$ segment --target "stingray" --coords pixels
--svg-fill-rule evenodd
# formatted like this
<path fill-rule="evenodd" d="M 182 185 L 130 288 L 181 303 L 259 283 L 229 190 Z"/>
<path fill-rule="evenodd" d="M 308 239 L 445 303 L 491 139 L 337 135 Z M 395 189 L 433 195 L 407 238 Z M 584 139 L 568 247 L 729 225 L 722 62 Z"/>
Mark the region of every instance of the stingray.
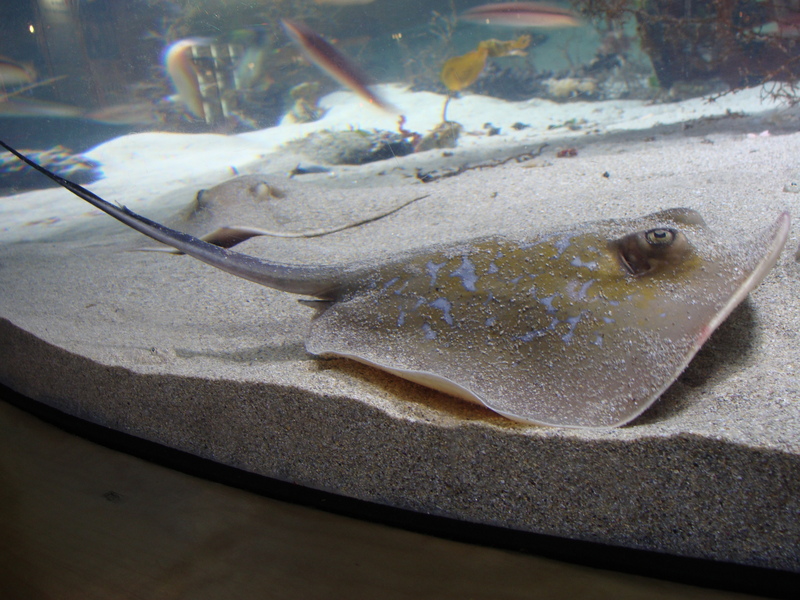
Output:
<path fill-rule="evenodd" d="M 585 428 L 613 427 L 628 423 L 652 405 L 682 371 L 719 324 L 759 284 L 777 260 L 789 233 L 789 213 L 782 213 L 772 225 L 748 239 L 719 240 L 692 208 L 674 208 L 638 218 L 583 223 L 557 232 L 533 233 L 523 239 L 495 236 L 402 252 L 384 261 L 367 261 L 341 266 L 308 266 L 280 264 L 232 251 L 169 228 L 107 202 L 86 189 L 52 173 L 0 142 L 9 151 L 76 195 L 137 231 L 227 272 L 263 285 L 312 298 L 303 302 L 316 308 L 306 340 L 306 349 L 313 355 L 347 357 L 486 407 L 513 420 L 531 424 Z"/>
<path fill-rule="evenodd" d="M 363 225 L 386 217 L 428 196 L 424 195 L 400 201 L 393 207 L 354 220 L 330 227 L 291 231 L 269 229 L 247 225 L 236 225 L 220 224 L 233 212 L 237 219 L 250 223 L 270 221 L 283 225 L 290 219 L 275 205 L 290 195 L 294 197 L 300 189 L 308 190 L 308 185 L 284 182 L 281 188 L 271 185 L 260 175 L 242 175 L 223 182 L 209 189 L 203 189 L 197 193 L 194 208 L 185 225 L 202 240 L 224 248 L 230 248 L 256 236 L 291 238 L 305 238 L 320 237 Z M 179 250 L 162 246 L 156 248 L 141 248 L 146 251 L 159 251 L 182 254 Z"/>

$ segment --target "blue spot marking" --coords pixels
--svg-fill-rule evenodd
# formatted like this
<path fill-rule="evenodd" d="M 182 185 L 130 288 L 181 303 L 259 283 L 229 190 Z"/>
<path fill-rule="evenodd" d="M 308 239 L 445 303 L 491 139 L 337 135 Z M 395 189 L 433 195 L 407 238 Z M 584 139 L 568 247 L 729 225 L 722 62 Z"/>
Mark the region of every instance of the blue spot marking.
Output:
<path fill-rule="evenodd" d="M 582 311 L 579 315 L 567 318 L 564 322 L 569 323 L 569 331 L 565 334 L 561 338 L 564 343 L 569 344 L 572 340 L 574 336 L 574 332 L 580 320 L 584 314 Z"/>
<path fill-rule="evenodd" d="M 588 289 L 596 280 L 592 279 L 583 284 L 580 289 L 577 295 L 577 300 L 583 300 L 586 298 Z"/>
<path fill-rule="evenodd" d="M 438 271 L 446 264 L 445 262 L 439 263 L 434 263 L 433 261 L 429 261 L 426 265 L 426 271 L 431 277 L 431 281 L 430 285 L 435 287 Z"/>
<path fill-rule="evenodd" d="M 546 307 L 546 312 L 551 313 L 556 312 L 558 309 L 553 306 L 552 304 L 555 299 L 561 297 L 560 293 L 555 293 L 550 296 L 540 299 L 539 298 L 539 302 Z"/>
<path fill-rule="evenodd" d="M 486 327 L 490 327 L 494 325 L 496 321 L 496 317 L 493 316 L 486 319 L 485 324 Z"/>
<path fill-rule="evenodd" d="M 429 306 L 441 310 L 443 313 L 443 319 L 447 324 L 452 326 L 454 322 L 453 318 L 451 313 L 452 303 L 445 298 L 437 298 L 437 299 L 429 303 Z"/>
<path fill-rule="evenodd" d="M 449 276 L 460 278 L 465 289 L 469 291 L 476 291 L 476 285 L 478 278 L 475 272 L 475 266 L 465 255 L 462 259 L 462 264 L 454 271 Z"/>
<path fill-rule="evenodd" d="M 608 324 L 612 324 L 616 322 L 615 319 L 608 317 L 604 316 L 603 318 L 604 322 Z"/>
<path fill-rule="evenodd" d="M 409 281 L 405 281 L 400 287 L 392 292 L 396 295 L 401 295 L 402 293 L 409 284 Z"/>
<path fill-rule="evenodd" d="M 554 330 L 559 321 L 557 318 L 553 318 L 551 322 L 547 327 L 539 329 L 534 329 L 527 333 L 517 337 L 520 341 L 525 342 L 529 342 L 537 338 L 544 336 L 548 332 Z"/>
<path fill-rule="evenodd" d="M 555 258 L 560 258 L 561 256 L 567 249 L 571 244 L 572 236 L 567 235 L 560 238 L 553 243 L 557 251 Z"/>
<path fill-rule="evenodd" d="M 603 335 L 598 333 L 595 338 L 592 342 L 595 346 L 602 347 L 603 345 Z"/>
<path fill-rule="evenodd" d="M 493 274 L 499 272 L 499 268 L 497 266 L 493 260 L 492 263 L 491 261 L 487 270 L 487 274 Z"/>
<path fill-rule="evenodd" d="M 399 281 L 399 277 L 394 277 L 388 281 L 382 286 L 381 291 L 385 292 L 387 289 L 393 285 L 398 281 Z"/>
<path fill-rule="evenodd" d="M 596 270 L 599 264 L 595 261 L 591 261 L 583 262 L 579 257 L 575 256 L 569 264 L 575 267 L 586 268 L 590 270 Z"/>
<path fill-rule="evenodd" d="M 398 317 L 397 321 L 397 325 L 398 327 L 402 327 L 405 323 L 405 318 L 406 314 L 405 311 L 401 310 Z"/>
<path fill-rule="evenodd" d="M 435 339 L 437 336 L 437 334 L 431 327 L 428 323 L 424 323 L 421 328 L 424 333 L 426 339 L 431 340 Z"/>

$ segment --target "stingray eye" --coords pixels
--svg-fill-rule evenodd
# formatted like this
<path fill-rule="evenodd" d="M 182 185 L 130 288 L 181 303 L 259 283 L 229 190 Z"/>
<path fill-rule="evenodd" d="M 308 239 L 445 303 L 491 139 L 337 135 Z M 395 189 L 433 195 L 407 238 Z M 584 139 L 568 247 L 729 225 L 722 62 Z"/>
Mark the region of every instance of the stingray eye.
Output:
<path fill-rule="evenodd" d="M 645 232 L 644 236 L 646 241 L 652 246 L 663 247 L 673 244 L 677 236 L 677 232 L 675 230 L 663 228 L 655 228 Z"/>
<path fill-rule="evenodd" d="M 677 264 L 682 261 L 689 250 L 689 244 L 685 235 L 674 229 L 662 227 L 630 234 L 622 238 L 615 243 L 618 251 L 620 260 L 625 269 L 632 275 L 638 277 L 652 272 L 669 264 Z"/>

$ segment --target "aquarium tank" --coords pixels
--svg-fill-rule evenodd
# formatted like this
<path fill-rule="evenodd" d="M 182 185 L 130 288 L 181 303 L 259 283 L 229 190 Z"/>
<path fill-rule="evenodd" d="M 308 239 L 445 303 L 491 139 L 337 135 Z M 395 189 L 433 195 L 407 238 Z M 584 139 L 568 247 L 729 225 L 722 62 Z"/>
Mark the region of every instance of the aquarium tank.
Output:
<path fill-rule="evenodd" d="M 0 0 L 0 382 L 22 409 L 121 435 L 271 482 L 391 509 L 508 531 L 686 558 L 717 587 L 736 588 L 749 572 L 750 592 L 765 593 L 768 572 L 799 573 L 800 447 L 796 333 L 800 328 L 798 240 L 792 226 L 800 197 L 800 0 L 559 0 L 514 2 L 478 0 Z M 653 558 L 647 573 L 672 578 L 674 571 Z M 625 570 L 626 560 L 609 558 L 602 566 Z M 757 571 L 719 571 L 725 563 Z"/>

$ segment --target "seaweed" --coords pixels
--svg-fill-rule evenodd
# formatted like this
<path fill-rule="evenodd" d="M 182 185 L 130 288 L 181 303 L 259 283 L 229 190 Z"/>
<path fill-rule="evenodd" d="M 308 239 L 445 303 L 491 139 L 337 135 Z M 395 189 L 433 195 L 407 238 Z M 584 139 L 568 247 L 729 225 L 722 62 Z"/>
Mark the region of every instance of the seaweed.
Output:
<path fill-rule="evenodd" d="M 504 41 L 493 39 L 482 40 L 475 49 L 463 55 L 450 58 L 444 63 L 440 75 L 440 79 L 450 92 L 460 91 L 473 84 L 483 71 L 489 57 L 525 56 L 524 49 L 528 47 L 531 41 L 531 35 L 522 35 L 515 39 Z"/>
<path fill-rule="evenodd" d="M 792 0 L 575 0 L 583 14 L 613 24 L 630 17 L 635 18 L 643 50 L 647 53 L 654 67 L 657 87 L 667 91 L 676 86 L 693 86 L 698 90 L 716 81 L 725 84 L 730 91 L 752 86 L 770 84 L 765 90 L 765 95 L 783 99 L 793 104 L 800 102 L 798 83 L 800 75 L 800 1 Z"/>
<path fill-rule="evenodd" d="M 457 12 L 453 0 L 450 0 L 450 12 L 446 14 L 433 10 L 427 26 L 423 31 L 405 34 L 397 33 L 392 36 L 395 41 L 400 52 L 405 80 L 412 91 L 430 91 L 443 94 L 446 90 L 440 79 L 440 67 L 447 58 L 453 54 L 453 38 L 458 20 Z"/>

